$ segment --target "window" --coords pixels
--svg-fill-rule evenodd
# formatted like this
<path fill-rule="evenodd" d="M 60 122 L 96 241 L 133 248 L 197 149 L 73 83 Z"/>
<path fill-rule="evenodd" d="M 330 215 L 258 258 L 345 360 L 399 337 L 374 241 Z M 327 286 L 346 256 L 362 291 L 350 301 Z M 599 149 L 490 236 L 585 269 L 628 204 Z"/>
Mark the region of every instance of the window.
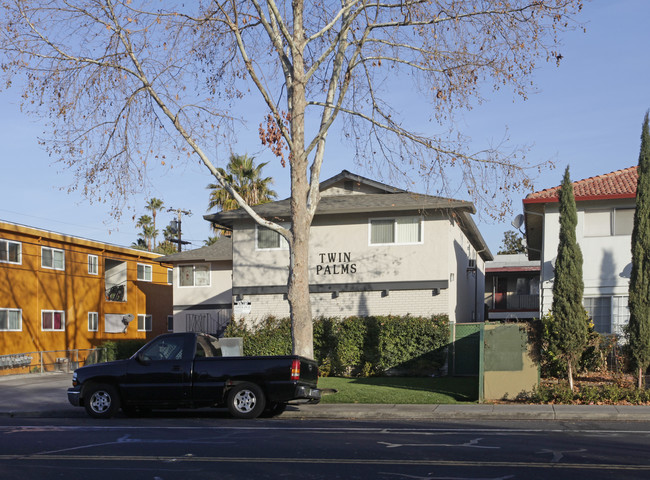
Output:
<path fill-rule="evenodd" d="M 152 316 L 150 315 L 138 315 L 138 331 L 151 331 L 152 329 Z"/>
<path fill-rule="evenodd" d="M 138 264 L 137 267 L 137 280 L 151 282 L 152 280 L 152 265 Z"/>
<path fill-rule="evenodd" d="M 98 331 L 98 313 L 96 312 L 88 312 L 88 331 Z"/>
<path fill-rule="evenodd" d="M 184 265 L 179 267 L 179 283 L 181 287 L 194 286 L 210 286 L 210 274 L 209 265 Z"/>
<path fill-rule="evenodd" d="M 583 299 L 583 304 L 594 324 L 594 330 L 599 333 L 608 334 L 613 333 L 619 335 L 623 335 L 623 328 L 629 321 L 628 296 L 604 296 L 602 297 L 588 297 Z"/>
<path fill-rule="evenodd" d="M 0 309 L 0 331 L 22 331 L 22 311 L 19 309 Z"/>
<path fill-rule="evenodd" d="M 8 240 L 0 239 L 0 262 L 5 263 L 10 263 L 21 264 L 21 243 Z"/>
<path fill-rule="evenodd" d="M 286 239 L 276 232 L 267 228 L 257 225 L 256 228 L 256 249 L 261 250 L 288 250 L 288 245 Z"/>
<path fill-rule="evenodd" d="M 535 277 L 529 278 L 520 277 L 516 279 L 516 295 L 539 295 L 539 278 Z"/>
<path fill-rule="evenodd" d="M 65 328 L 65 313 L 62 311 L 50 311 L 42 310 L 42 331 L 63 331 Z"/>
<path fill-rule="evenodd" d="M 421 217 L 415 216 L 399 217 L 395 219 L 376 219 L 370 220 L 370 245 L 396 244 L 414 244 L 422 242 L 422 221 Z"/>
<path fill-rule="evenodd" d="M 610 210 L 593 210 L 589 211 L 585 211 L 585 217 L 584 236 L 588 237 L 601 236 L 609 236 L 611 233 L 611 220 L 610 218 L 611 214 Z"/>
<path fill-rule="evenodd" d="M 92 275 L 98 275 L 98 256 L 94 255 L 88 255 L 88 273 Z"/>
<path fill-rule="evenodd" d="M 612 332 L 620 336 L 624 336 L 624 327 L 629 323 L 630 313 L 628 302 L 628 296 L 614 296 L 612 299 Z"/>
<path fill-rule="evenodd" d="M 634 220 L 635 209 L 614 209 L 614 235 L 632 235 Z"/>
<path fill-rule="evenodd" d="M 42 267 L 45 268 L 59 270 L 65 270 L 65 258 L 63 250 L 47 247 L 42 247 Z"/>
<path fill-rule="evenodd" d="M 635 209 L 631 208 L 622 208 L 618 209 L 598 210 L 591 210 L 585 211 L 585 221 L 584 234 L 586 237 L 620 235 L 631 235 L 633 228 Z"/>
<path fill-rule="evenodd" d="M 167 283 L 171 285 L 173 284 L 173 269 L 167 269 Z"/>
<path fill-rule="evenodd" d="M 169 332 L 173 332 L 173 331 L 174 321 L 173 323 L 174 318 L 173 315 L 168 315 L 167 318 L 167 329 Z"/>
<path fill-rule="evenodd" d="M 181 360 L 183 357 L 184 344 L 185 340 L 183 337 L 176 337 L 164 336 L 153 340 L 144 350 L 140 351 L 144 358 L 152 361 L 169 360 Z"/>
<path fill-rule="evenodd" d="M 583 299 L 583 304 L 594 324 L 594 330 L 599 333 L 611 333 L 611 297 L 589 297 Z"/>

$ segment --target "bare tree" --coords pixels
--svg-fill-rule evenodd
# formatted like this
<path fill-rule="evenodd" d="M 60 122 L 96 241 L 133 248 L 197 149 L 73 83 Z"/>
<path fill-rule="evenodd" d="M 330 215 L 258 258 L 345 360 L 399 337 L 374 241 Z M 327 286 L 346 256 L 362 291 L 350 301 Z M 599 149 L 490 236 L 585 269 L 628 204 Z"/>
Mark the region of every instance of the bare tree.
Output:
<path fill-rule="evenodd" d="M 171 163 L 196 156 L 257 222 L 285 236 L 290 246 L 288 289 L 295 352 L 312 357 L 312 327 L 308 285 L 308 232 L 319 201 L 319 178 L 328 132 L 336 120 L 355 149 L 355 159 L 388 170 L 433 179 L 443 191 L 453 171 L 459 172 L 470 196 L 491 212 L 509 208 L 508 192 L 529 188 L 531 166 L 518 157 L 518 149 L 491 148 L 472 153 L 467 139 L 455 131 L 454 114 L 480 100 L 485 87 L 510 87 L 523 96 L 529 91 L 531 73 L 540 58 L 560 59 L 554 49 L 557 33 L 571 24 L 573 15 L 581 8 L 580 0 L 385 0 L 302 1 L 254 0 L 135 2 L 128 0 L 3 0 L 0 48 L 6 53 L 2 65 L 9 83 L 16 73 L 26 73 L 23 108 L 48 115 L 52 129 L 47 145 L 51 152 L 76 174 L 77 184 L 87 196 L 111 203 L 116 215 L 130 194 L 145 182 L 148 161 Z M 260 99 L 260 139 L 290 166 L 292 223 L 289 229 L 258 216 L 224 180 L 204 149 L 227 127 L 238 127 L 236 104 L 251 91 Z M 401 88 L 419 88 L 423 100 L 410 109 L 429 108 L 434 127 L 430 132 L 410 120 L 407 109 L 394 95 Z M 176 149 L 176 158 L 158 158 L 164 141 Z"/>

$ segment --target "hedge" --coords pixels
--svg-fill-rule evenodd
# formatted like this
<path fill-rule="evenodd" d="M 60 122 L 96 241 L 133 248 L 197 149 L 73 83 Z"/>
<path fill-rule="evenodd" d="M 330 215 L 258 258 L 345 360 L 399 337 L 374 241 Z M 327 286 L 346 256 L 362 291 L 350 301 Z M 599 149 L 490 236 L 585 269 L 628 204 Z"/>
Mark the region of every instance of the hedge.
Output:
<path fill-rule="evenodd" d="M 144 339 L 127 339 L 129 340 L 108 341 L 101 344 L 98 348 L 101 349 L 101 355 L 98 361 L 102 362 L 125 359 L 130 357 L 143 346 L 148 342 Z"/>
<path fill-rule="evenodd" d="M 314 355 L 319 364 L 321 375 L 352 376 L 364 376 L 394 374 L 407 375 L 430 375 L 437 372 L 445 362 L 445 350 L 449 336 L 449 322 L 446 314 L 429 317 L 393 316 L 371 317 L 321 318 L 314 321 Z M 290 319 L 269 317 L 255 327 L 250 327 L 243 320 L 231 322 L 224 333 L 228 337 L 243 337 L 244 355 L 283 355 L 291 353 L 291 336 Z"/>

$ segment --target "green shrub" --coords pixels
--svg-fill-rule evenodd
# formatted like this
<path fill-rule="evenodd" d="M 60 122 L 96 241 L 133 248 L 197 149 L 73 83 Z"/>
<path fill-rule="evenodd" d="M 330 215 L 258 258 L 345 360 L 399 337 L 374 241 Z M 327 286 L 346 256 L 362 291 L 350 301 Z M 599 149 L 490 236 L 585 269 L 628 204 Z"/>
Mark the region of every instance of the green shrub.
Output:
<path fill-rule="evenodd" d="M 559 384 L 547 385 L 541 385 L 534 390 L 529 398 L 531 402 L 536 403 L 550 404 L 559 403 L 573 403 L 573 395 L 567 383 L 557 383 Z"/>
<path fill-rule="evenodd" d="M 279 319 L 270 315 L 257 325 L 251 328 L 242 320 L 238 321 L 231 321 L 226 330 L 224 336 L 229 337 L 243 337 L 244 355 L 251 356 L 276 355 L 290 355 L 292 350 L 291 343 L 291 326 L 289 318 Z"/>
<path fill-rule="evenodd" d="M 441 368 L 445 360 L 444 350 L 449 338 L 449 324 L 447 316 L 421 317 L 396 317 L 390 316 L 377 318 L 380 325 L 379 332 L 379 350 L 377 372 L 384 373 L 392 370 L 407 375 L 429 375 Z"/>
<path fill-rule="evenodd" d="M 444 352 L 449 336 L 449 324 L 447 315 L 428 317 L 373 317 L 319 318 L 314 321 L 314 355 L 319 364 L 321 375 L 368 376 L 383 374 L 390 370 L 409 375 L 427 375 L 439 369 L 444 363 Z M 242 320 L 231 322 L 224 333 L 228 337 L 242 337 L 244 342 L 244 354 L 249 355 L 282 355 L 291 353 L 291 331 L 289 319 L 278 319 L 270 317 L 254 327 L 250 327 Z"/>
<path fill-rule="evenodd" d="M 120 360 L 129 358 L 147 343 L 147 340 L 143 339 L 130 339 L 126 340 L 107 341 L 99 345 L 99 348 L 103 350 L 99 360 L 101 362 Z"/>
<path fill-rule="evenodd" d="M 557 384 L 551 384 L 541 385 L 532 392 L 520 399 L 529 402 L 547 404 L 617 404 L 621 402 L 627 402 L 633 404 L 645 404 L 650 402 L 650 391 L 646 390 L 639 390 L 633 387 L 628 387 L 622 386 L 616 383 L 609 383 L 597 385 L 583 385 L 573 393 L 569 389 L 567 382 L 561 382 Z"/>

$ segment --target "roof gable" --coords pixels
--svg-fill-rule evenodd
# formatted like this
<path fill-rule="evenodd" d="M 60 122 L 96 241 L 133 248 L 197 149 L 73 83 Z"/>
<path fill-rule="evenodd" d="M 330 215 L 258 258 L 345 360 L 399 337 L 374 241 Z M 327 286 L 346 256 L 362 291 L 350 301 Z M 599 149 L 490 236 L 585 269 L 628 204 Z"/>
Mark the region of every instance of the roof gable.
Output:
<path fill-rule="evenodd" d="M 573 182 L 575 201 L 600 200 L 620 198 L 635 198 L 638 178 L 636 166 L 601 175 Z M 529 194 L 524 200 L 524 203 L 550 203 L 559 201 L 559 192 L 561 185 L 551 188 Z"/>
<path fill-rule="evenodd" d="M 320 183 L 320 191 L 322 196 L 337 195 L 364 194 L 397 193 L 404 193 L 404 190 L 354 174 L 344 169 L 342 172 L 335 176 Z"/>

